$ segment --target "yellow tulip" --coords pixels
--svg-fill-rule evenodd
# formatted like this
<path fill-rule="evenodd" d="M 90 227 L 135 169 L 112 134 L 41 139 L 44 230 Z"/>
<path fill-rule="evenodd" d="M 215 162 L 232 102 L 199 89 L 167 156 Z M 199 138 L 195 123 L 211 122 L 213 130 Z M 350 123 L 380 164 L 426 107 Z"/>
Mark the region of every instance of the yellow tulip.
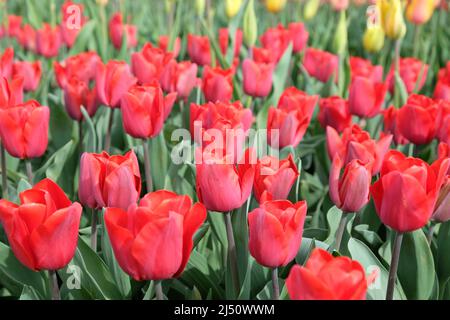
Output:
<path fill-rule="evenodd" d="M 380 11 L 381 17 L 381 24 L 383 28 L 386 35 L 390 38 L 396 40 L 401 38 L 405 36 L 406 31 L 406 27 L 403 16 L 403 10 L 402 5 L 400 0 L 378 0 L 377 5 Z"/>
<path fill-rule="evenodd" d="M 417 25 L 425 23 L 429 21 L 433 14 L 435 6 L 435 0 L 411 0 L 408 4 L 406 8 L 406 16 L 408 20 L 412 23 Z"/>
<path fill-rule="evenodd" d="M 225 9 L 227 17 L 231 19 L 232 18 L 238 13 L 242 5 L 243 0 L 226 0 L 225 5 Z"/>
<path fill-rule="evenodd" d="M 286 0 L 266 0 L 266 6 L 267 10 L 273 13 L 276 13 L 280 11 L 284 8 L 286 4 Z"/>
<path fill-rule="evenodd" d="M 383 29 L 380 25 L 374 25 L 372 26 L 368 26 L 363 36 L 363 46 L 366 51 L 371 52 L 377 52 L 381 50 L 384 44 L 384 37 L 385 37 Z"/>
<path fill-rule="evenodd" d="M 196 0 L 196 7 L 195 5 L 197 15 L 200 17 L 204 15 L 205 7 L 205 0 Z"/>
<path fill-rule="evenodd" d="M 315 17 L 315 15 L 316 15 L 320 5 L 320 0 L 308 0 L 304 7 L 304 13 L 303 11 L 304 18 L 307 22 L 308 21 Z"/>

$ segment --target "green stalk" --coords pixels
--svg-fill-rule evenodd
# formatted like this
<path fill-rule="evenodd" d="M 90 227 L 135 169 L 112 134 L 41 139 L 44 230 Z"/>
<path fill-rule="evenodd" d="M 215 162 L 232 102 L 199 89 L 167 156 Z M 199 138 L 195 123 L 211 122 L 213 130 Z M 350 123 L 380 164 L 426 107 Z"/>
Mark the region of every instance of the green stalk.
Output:
<path fill-rule="evenodd" d="M 386 300 L 393 300 L 394 289 L 397 276 L 398 264 L 399 262 L 401 246 L 403 237 L 403 233 L 397 232 L 396 233 L 396 234 L 394 242 L 394 246 L 392 254 L 391 262 L 389 271 L 389 275 L 386 296 Z"/>

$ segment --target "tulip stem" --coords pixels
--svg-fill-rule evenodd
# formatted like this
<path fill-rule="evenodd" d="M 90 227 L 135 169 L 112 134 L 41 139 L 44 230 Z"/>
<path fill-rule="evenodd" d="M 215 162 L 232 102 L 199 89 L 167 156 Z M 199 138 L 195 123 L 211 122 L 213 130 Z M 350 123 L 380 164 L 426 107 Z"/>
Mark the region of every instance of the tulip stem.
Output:
<path fill-rule="evenodd" d="M 7 199 L 8 197 L 8 189 L 7 170 L 6 155 L 4 146 L 0 142 L 0 153 L 1 161 L 2 181 L 2 189 L 3 199 Z"/>
<path fill-rule="evenodd" d="M 347 222 L 348 213 L 342 212 L 341 218 L 340 221 L 338 228 L 336 232 L 336 237 L 335 241 L 334 250 L 335 250 L 339 252 L 343 235 Z"/>
<path fill-rule="evenodd" d="M 110 112 L 109 117 L 107 129 L 105 137 L 104 150 L 109 153 L 110 148 L 111 144 L 111 134 L 114 116 L 114 109 L 112 108 Z"/>
<path fill-rule="evenodd" d="M 91 247 L 94 252 L 96 252 L 97 248 L 97 229 L 98 217 L 97 213 L 95 209 L 91 209 L 91 218 L 92 216 L 91 223 Z"/>
<path fill-rule="evenodd" d="M 154 281 L 154 283 L 156 298 L 158 300 L 164 300 L 164 296 L 162 288 L 162 284 L 161 280 L 157 281 Z"/>
<path fill-rule="evenodd" d="M 79 137 L 79 156 L 80 154 L 80 157 L 83 152 L 84 147 L 83 146 L 83 123 L 82 121 L 78 121 Z"/>
<path fill-rule="evenodd" d="M 149 154 L 148 139 L 142 139 L 142 144 L 144 152 L 144 157 L 145 175 L 146 179 L 147 193 L 152 192 L 153 188 L 153 183 L 151 173 L 151 166 Z"/>
<path fill-rule="evenodd" d="M 436 226 L 437 225 L 431 222 L 430 226 L 427 233 L 427 240 L 429 245 L 431 245 L 434 233 L 434 231 Z"/>
<path fill-rule="evenodd" d="M 49 273 L 49 277 L 51 293 L 52 300 L 61 300 L 59 287 L 58 284 L 58 280 L 56 271 L 52 270 L 49 270 L 48 273 Z"/>
<path fill-rule="evenodd" d="M 238 274 L 237 255 L 234 237 L 233 228 L 231 220 L 231 212 L 227 212 L 225 215 L 226 230 L 227 234 L 228 246 L 228 256 L 232 280 L 237 298 L 239 294 L 239 281 Z"/>
<path fill-rule="evenodd" d="M 31 161 L 28 159 L 26 159 L 25 162 L 26 169 L 28 180 L 31 186 L 32 184 L 33 186 L 33 174 Z"/>
<path fill-rule="evenodd" d="M 273 294 L 272 296 L 273 300 L 279 300 L 280 296 L 279 288 L 278 275 L 278 268 L 274 267 L 276 268 L 272 268 L 272 273 L 271 271 L 272 279 L 272 284 Z"/>
<path fill-rule="evenodd" d="M 399 232 L 396 232 L 396 233 L 392 255 L 390 267 L 389 274 L 387 289 L 386 296 L 386 300 L 393 300 L 394 289 L 397 276 L 397 272 L 400 255 L 401 246 L 403 237 L 403 233 Z"/>

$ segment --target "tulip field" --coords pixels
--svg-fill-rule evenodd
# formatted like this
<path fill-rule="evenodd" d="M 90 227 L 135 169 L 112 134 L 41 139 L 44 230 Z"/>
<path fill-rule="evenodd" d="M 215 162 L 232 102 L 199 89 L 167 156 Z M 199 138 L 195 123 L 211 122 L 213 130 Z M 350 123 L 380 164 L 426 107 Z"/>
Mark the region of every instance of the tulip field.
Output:
<path fill-rule="evenodd" d="M 0 300 L 446 300 L 450 297 L 450 0 L 4 0 L 0 2 Z"/>

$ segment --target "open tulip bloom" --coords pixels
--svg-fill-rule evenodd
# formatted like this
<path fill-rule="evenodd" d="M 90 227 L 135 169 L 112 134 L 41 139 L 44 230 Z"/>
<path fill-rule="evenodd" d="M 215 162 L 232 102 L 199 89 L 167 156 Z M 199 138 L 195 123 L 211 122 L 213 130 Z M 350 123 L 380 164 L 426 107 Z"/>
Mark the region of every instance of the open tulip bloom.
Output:
<path fill-rule="evenodd" d="M 450 74 L 449 1 L 425 0 L 224 0 L 167 1 L 83 0 L 13 1 L 0 1 L 0 300 L 26 299 L 165 300 L 415 300 L 450 299 Z M 174 316 L 198 316 L 186 301 L 174 311 Z M 228 316 L 248 315 L 239 312 L 240 304 L 229 304 Z M 274 301 L 276 317 L 284 310 Z"/>

